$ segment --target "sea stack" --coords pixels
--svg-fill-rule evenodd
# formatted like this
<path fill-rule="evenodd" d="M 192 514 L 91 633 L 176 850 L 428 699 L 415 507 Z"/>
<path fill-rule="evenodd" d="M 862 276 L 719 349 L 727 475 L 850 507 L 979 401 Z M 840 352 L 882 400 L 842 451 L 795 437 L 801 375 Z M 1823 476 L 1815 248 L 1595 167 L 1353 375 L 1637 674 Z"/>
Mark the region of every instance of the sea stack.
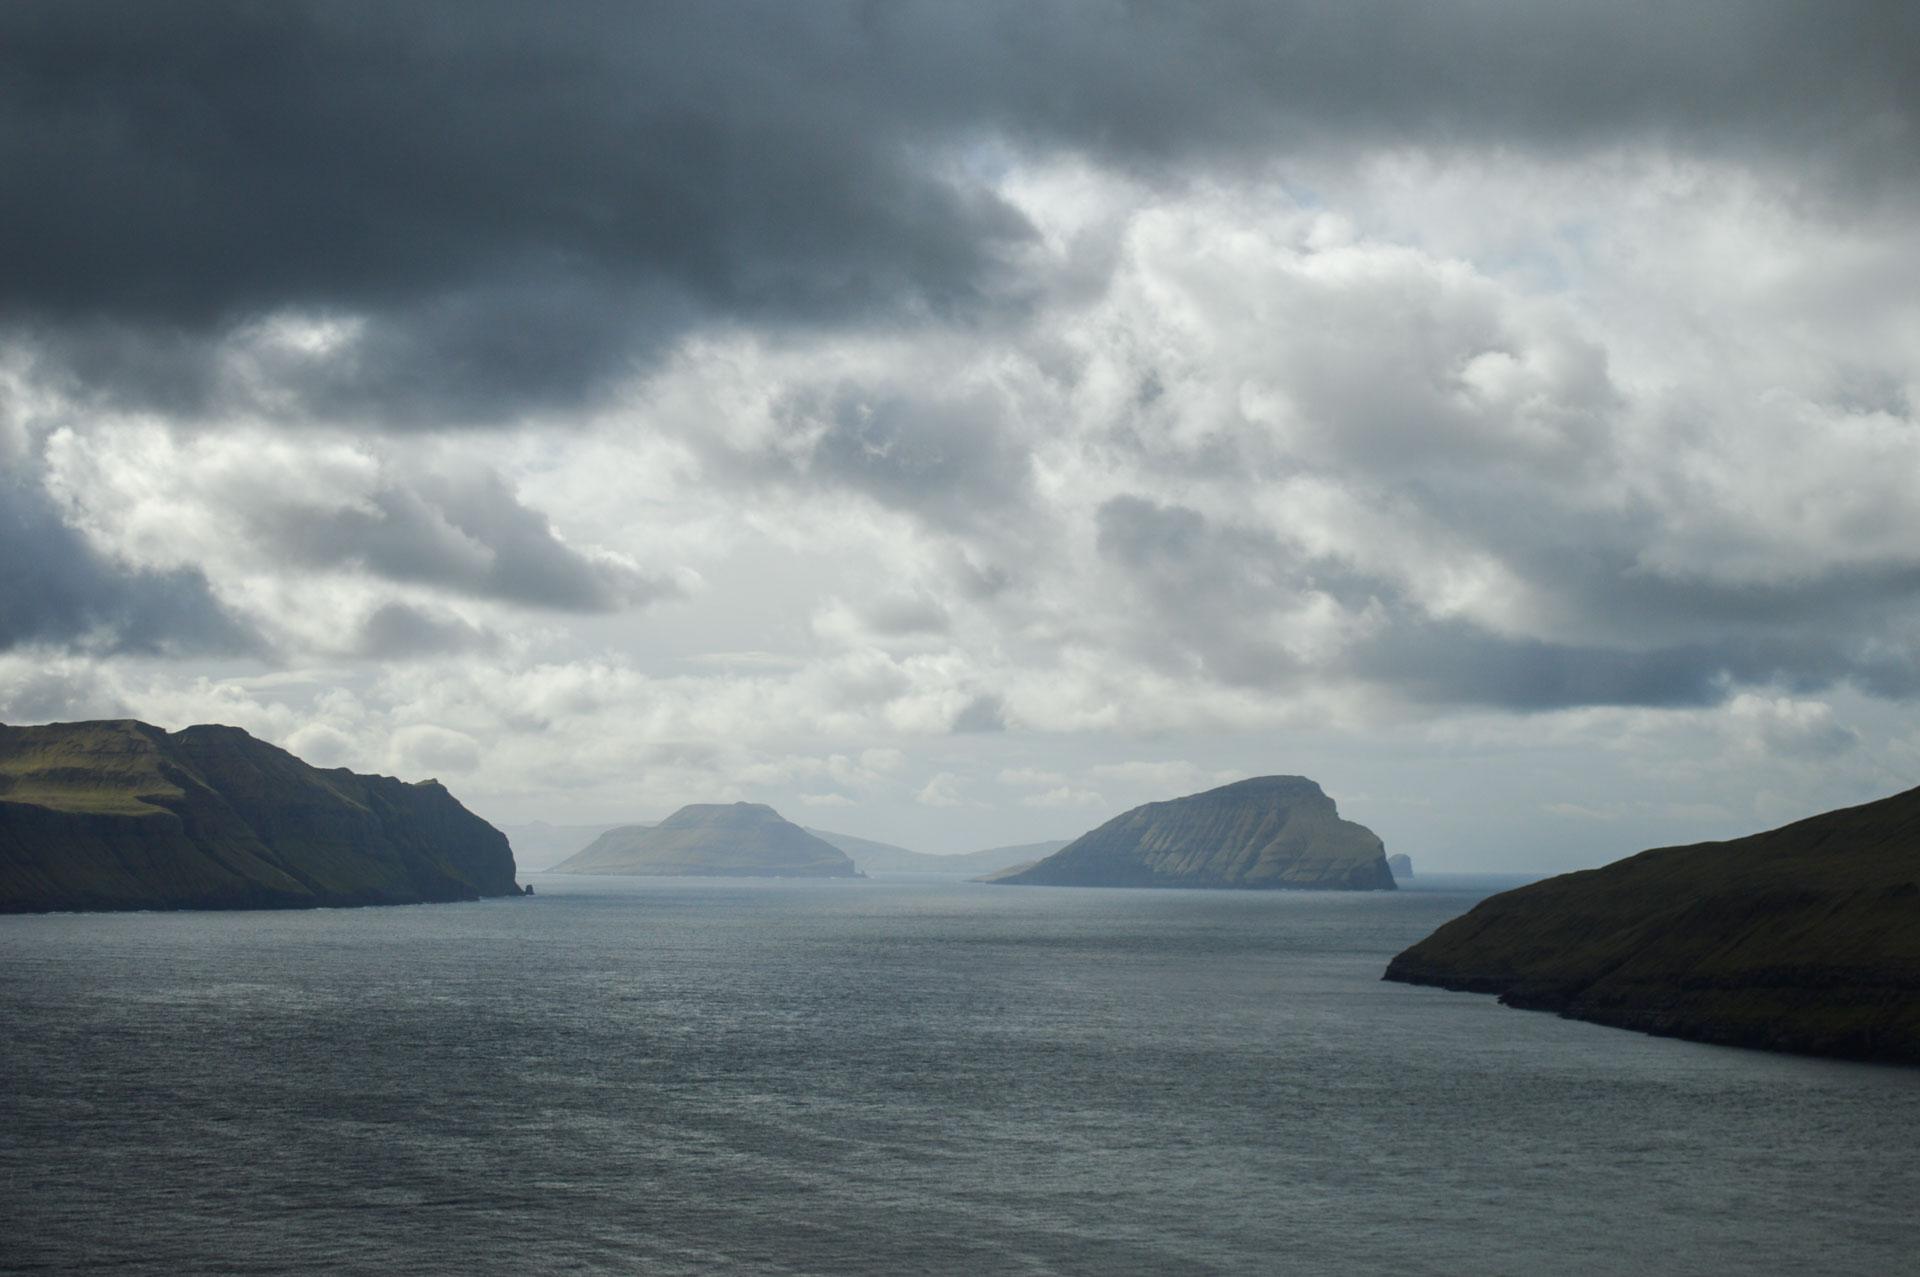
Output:
<path fill-rule="evenodd" d="M 129 719 L 0 728 L 0 911 L 278 908 L 413 903 L 518 895 L 513 857 L 505 836 L 466 809 L 437 781 L 414 782 L 317 768 L 234 727 L 202 724 L 173 732 Z"/>
<path fill-rule="evenodd" d="M 1015 885 L 1140 886 L 1266 889 L 1391 890 L 1394 884 L 1380 839 L 1364 826 L 1340 818 L 1335 804 L 1313 780 L 1298 776 L 1268 776 L 1241 781 L 1199 794 L 1133 808 L 1027 868 L 992 877 L 991 882 Z"/>
<path fill-rule="evenodd" d="M 767 804 L 743 803 L 686 805 L 656 826 L 630 825 L 607 831 L 551 872 L 606 875 L 848 878 L 863 876 L 850 858 L 839 849 L 785 819 Z"/>
<path fill-rule="evenodd" d="M 1554 1011 L 1571 1018 L 1708 1042 L 1882 1061 L 1920 1063 L 1920 789 L 1736 840 L 1650 850 L 1595 870 L 1566 874 L 1493 896 L 1391 960 L 1385 979 L 1496 994 L 1510 1006 Z"/>
<path fill-rule="evenodd" d="M 1388 866 L 1392 875 L 1397 880 L 1414 878 L 1414 872 L 1412 862 L 1409 856 L 1403 853 L 1396 853 L 1387 857 Z"/>

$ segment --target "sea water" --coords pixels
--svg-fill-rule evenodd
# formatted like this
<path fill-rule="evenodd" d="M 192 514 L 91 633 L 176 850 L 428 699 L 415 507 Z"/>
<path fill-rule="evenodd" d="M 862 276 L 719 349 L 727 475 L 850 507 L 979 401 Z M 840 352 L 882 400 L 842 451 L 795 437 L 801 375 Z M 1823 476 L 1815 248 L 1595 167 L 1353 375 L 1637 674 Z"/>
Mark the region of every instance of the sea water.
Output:
<path fill-rule="evenodd" d="M 25 1272 L 466 1273 L 1898 1273 L 1920 1271 L 1920 1071 L 1826 1062 L 1664 1040 L 1500 1007 L 1494 999 L 1380 982 L 1386 960 L 1500 883 L 1416 880 L 1416 891 L 1352 894 L 1015 888 L 909 876 L 837 883 L 537 877 L 538 897 L 471 904 L 331 911 L 48 916 L 0 918 L 0 1269 Z"/>

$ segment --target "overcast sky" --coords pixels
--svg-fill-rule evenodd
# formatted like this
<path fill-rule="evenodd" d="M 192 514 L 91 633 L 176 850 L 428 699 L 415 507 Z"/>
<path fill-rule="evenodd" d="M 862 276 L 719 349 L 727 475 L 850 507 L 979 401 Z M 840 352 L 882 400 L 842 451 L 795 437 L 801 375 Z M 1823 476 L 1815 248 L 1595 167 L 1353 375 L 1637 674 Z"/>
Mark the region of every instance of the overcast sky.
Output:
<path fill-rule="evenodd" d="M 1128 807 L 1254 773 L 1306 773 L 1388 844 L 1432 868 L 1574 868 L 1661 843 L 1734 835 L 1920 782 L 1920 7 L 1898 4 L 1207 3 L 95 4 L 58 0 L 0 7 L 0 719 L 234 722 L 319 764 L 441 780 L 487 818 L 581 823 L 660 816 L 685 802 L 753 798 L 805 823 L 943 852 L 1078 833 Z"/>

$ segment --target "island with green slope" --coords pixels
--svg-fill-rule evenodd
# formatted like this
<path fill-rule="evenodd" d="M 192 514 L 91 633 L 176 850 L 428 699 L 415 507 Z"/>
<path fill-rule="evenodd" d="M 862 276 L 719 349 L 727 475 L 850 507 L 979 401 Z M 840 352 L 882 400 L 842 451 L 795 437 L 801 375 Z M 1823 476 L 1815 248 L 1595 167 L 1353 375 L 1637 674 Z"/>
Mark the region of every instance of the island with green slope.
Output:
<path fill-rule="evenodd" d="M 1029 866 L 992 876 L 987 881 L 1005 885 L 1147 886 L 1264 889 L 1391 890 L 1395 887 L 1381 841 L 1370 829 L 1340 817 L 1335 803 L 1315 781 L 1299 776 L 1267 776 L 1240 781 L 1202 793 L 1133 808 Z"/>
<path fill-rule="evenodd" d="M 612 828 L 550 871 L 555 873 L 654 876 L 855 878 L 864 876 L 850 858 L 838 848 L 784 818 L 766 804 L 738 802 L 729 804 L 695 804 L 683 807 L 656 825 L 631 825 Z"/>
<path fill-rule="evenodd" d="M 1650 850 L 1598 869 L 1565 874 L 1491 897 L 1394 958 L 1384 976 L 1389 980 L 1498 995 L 1505 1004 L 1603 1024 L 1714 1043 L 1889 1062 L 1920 1063 L 1920 788 L 1740 839 Z"/>
<path fill-rule="evenodd" d="M 233 726 L 203 725 L 172 732 L 131 719 L 0 727 L 0 912 L 273 908 L 415 903 L 517 895 L 513 856 L 504 836 L 462 806 L 438 781 L 407 782 L 337 769 L 320 769 Z"/>

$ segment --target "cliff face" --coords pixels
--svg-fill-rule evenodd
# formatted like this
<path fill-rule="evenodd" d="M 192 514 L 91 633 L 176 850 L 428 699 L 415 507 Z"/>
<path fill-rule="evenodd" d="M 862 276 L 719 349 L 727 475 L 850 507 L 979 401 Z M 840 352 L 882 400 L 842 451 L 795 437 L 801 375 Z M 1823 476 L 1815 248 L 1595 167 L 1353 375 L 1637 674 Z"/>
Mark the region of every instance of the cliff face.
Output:
<path fill-rule="evenodd" d="M 315 767 L 234 727 L 195 726 L 173 734 L 146 724 L 124 720 L 0 728 L 0 911 L 304 907 L 458 900 L 515 893 L 514 862 L 504 836 L 466 810 L 436 781 L 413 783 Z"/>
<path fill-rule="evenodd" d="M 604 834 L 552 871 L 565 873 L 662 876 L 861 877 L 853 861 L 839 849 L 786 820 L 765 804 L 690 804 L 655 826 L 621 826 Z"/>
<path fill-rule="evenodd" d="M 1710 1042 L 1857 1058 L 1920 1063 L 1920 789 L 1738 840 L 1648 851 L 1596 870 L 1564 875 L 1492 897 L 1391 961 L 1385 979 L 1499 994 L 1503 1002 L 1600 1023 Z"/>
<path fill-rule="evenodd" d="M 1250 779 L 1188 797 L 1140 806 L 1097 828 L 1026 869 L 992 877 L 994 883 L 1030 885 L 1165 886 L 1371 890 L 1394 888 L 1381 842 L 1368 828 L 1339 818 L 1335 804 L 1316 783 L 1303 777 L 1276 776 Z"/>

